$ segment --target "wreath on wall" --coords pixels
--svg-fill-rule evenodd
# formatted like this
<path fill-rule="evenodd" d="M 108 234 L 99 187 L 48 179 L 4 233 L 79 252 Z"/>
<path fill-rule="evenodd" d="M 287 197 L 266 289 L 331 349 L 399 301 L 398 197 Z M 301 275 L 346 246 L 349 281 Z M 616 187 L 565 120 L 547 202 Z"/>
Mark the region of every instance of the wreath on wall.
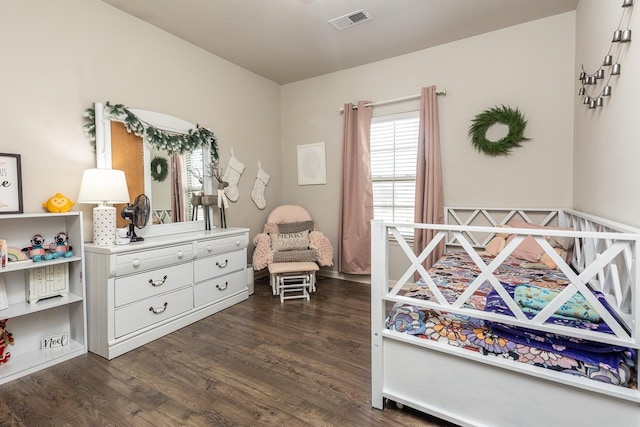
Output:
<path fill-rule="evenodd" d="M 211 130 L 196 125 L 196 129 L 189 129 L 187 133 L 177 133 L 158 128 L 142 120 L 134 114 L 122 104 L 111 104 L 107 101 L 104 106 L 105 110 L 110 118 L 117 120 L 122 122 L 128 132 L 132 132 L 137 136 L 146 138 L 150 146 L 160 150 L 166 151 L 170 154 L 177 152 L 181 154 L 192 151 L 197 148 L 208 146 L 213 160 L 219 160 L 217 145 L 217 139 Z M 86 109 L 84 115 L 88 121 L 83 126 L 85 132 L 93 142 L 96 138 L 95 117 L 95 104 L 91 107 Z"/>
<path fill-rule="evenodd" d="M 165 180 L 167 176 L 168 172 L 168 162 L 164 157 L 157 156 L 152 159 L 151 164 L 151 175 L 154 181 L 161 182 Z"/>
<path fill-rule="evenodd" d="M 524 131 L 527 123 L 524 116 L 519 110 L 504 105 L 491 108 L 477 115 L 473 120 L 468 132 L 470 138 L 475 149 L 490 156 L 497 156 L 510 154 L 511 149 L 521 146 L 521 142 L 528 140 L 530 138 L 524 137 Z M 501 123 L 509 127 L 507 135 L 496 141 L 487 140 L 486 134 L 489 128 L 497 123 Z"/>

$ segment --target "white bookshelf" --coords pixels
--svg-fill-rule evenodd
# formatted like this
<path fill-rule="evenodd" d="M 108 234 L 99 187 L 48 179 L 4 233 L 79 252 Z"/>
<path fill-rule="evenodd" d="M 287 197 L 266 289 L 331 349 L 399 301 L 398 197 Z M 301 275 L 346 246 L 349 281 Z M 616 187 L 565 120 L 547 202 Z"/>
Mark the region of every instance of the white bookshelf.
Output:
<path fill-rule="evenodd" d="M 0 319 L 8 319 L 6 329 L 13 334 L 15 344 L 4 350 L 12 354 L 7 363 L 0 365 L 0 385 L 85 353 L 87 349 L 86 306 L 86 294 L 84 274 L 84 251 L 81 212 L 55 213 L 45 213 L 0 215 L 0 238 L 7 241 L 8 246 L 23 248 L 31 246 L 31 238 L 36 234 L 41 234 L 45 239 L 45 245 L 51 242 L 57 233 L 63 231 L 67 233 L 73 252 L 72 257 L 40 262 L 27 261 L 10 263 L 0 270 L 6 289 L 9 307 L 0 311 Z M 56 296 L 43 299 L 31 305 L 27 300 L 29 270 L 55 264 L 69 264 L 69 293 L 64 296 Z M 68 333 L 69 339 L 67 346 L 43 350 L 41 344 L 43 338 Z"/>

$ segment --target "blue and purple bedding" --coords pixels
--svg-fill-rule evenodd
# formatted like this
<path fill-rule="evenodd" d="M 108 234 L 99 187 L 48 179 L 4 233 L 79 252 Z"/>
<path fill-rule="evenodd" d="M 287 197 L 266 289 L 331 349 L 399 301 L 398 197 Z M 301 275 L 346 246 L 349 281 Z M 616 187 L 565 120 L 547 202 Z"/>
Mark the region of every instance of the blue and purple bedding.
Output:
<path fill-rule="evenodd" d="M 412 305 L 394 304 L 386 321 L 386 328 L 493 356 L 500 357 L 613 384 L 635 388 L 633 381 L 635 369 L 635 352 L 631 349 L 494 322 L 448 313 L 444 311 L 420 309 Z M 504 286 L 528 317 L 533 317 L 550 300 L 570 282 L 560 270 L 523 268 L 521 259 L 510 256 L 493 274 Z M 452 303 L 479 274 L 478 268 L 466 253 L 448 253 L 429 270 L 429 274 L 447 300 Z M 610 333 L 609 329 L 579 293 L 565 303 L 547 322 Z M 485 282 L 465 303 L 467 307 L 509 315 L 513 315 L 489 282 Z M 436 301 L 427 285 L 415 284 L 404 296 L 415 298 Z M 597 297 L 607 306 L 603 296 L 593 292 Z M 488 264 L 492 257 L 483 257 Z"/>

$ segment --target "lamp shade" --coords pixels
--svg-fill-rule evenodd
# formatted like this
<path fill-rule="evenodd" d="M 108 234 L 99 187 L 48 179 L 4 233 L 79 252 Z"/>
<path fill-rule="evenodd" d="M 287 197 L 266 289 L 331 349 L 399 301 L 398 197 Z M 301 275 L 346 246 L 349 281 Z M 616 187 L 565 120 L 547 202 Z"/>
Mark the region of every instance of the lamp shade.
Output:
<path fill-rule="evenodd" d="M 84 171 L 79 193 L 77 199 L 78 203 L 96 204 L 119 203 L 125 203 L 130 201 L 127 184 L 124 171 L 112 169 L 88 169 Z"/>

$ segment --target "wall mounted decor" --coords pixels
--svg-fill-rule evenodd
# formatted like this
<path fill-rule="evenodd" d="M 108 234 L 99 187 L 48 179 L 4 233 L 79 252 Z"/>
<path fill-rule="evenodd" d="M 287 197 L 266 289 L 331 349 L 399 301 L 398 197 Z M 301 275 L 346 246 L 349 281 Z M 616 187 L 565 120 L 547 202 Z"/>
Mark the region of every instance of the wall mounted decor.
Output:
<path fill-rule="evenodd" d="M 229 184 L 225 191 L 226 196 L 230 201 L 235 202 L 239 199 L 239 193 L 238 186 L 239 180 L 246 166 L 236 158 L 234 154 L 233 147 L 231 147 L 231 154 L 226 169 L 222 178 L 223 181 Z"/>
<path fill-rule="evenodd" d="M 21 158 L 19 154 L 10 154 L 0 153 L 0 214 L 23 213 L 23 208 L 21 171 Z"/>
<path fill-rule="evenodd" d="M 622 52 L 625 45 L 631 42 L 631 29 L 629 28 L 633 9 L 633 0 L 624 0 L 622 6 L 622 15 L 617 29 L 614 31 L 609 49 L 604 57 L 602 64 L 592 74 L 586 71 L 583 64 L 579 76 L 581 84 L 578 94 L 582 99 L 582 103 L 590 109 L 604 106 L 604 98 L 612 96 L 612 78 L 621 74 L 621 65 L 619 61 Z"/>
<path fill-rule="evenodd" d="M 297 145 L 298 185 L 307 185 L 326 184 L 326 169 L 325 146 L 324 142 L 302 145 Z"/>
<path fill-rule="evenodd" d="M 491 108 L 479 114 L 473 119 L 472 124 L 469 129 L 468 134 L 475 149 L 490 156 L 497 156 L 510 154 L 511 149 L 521 146 L 521 142 L 530 139 L 524 136 L 524 131 L 527 123 L 524 116 L 519 110 L 504 105 Z M 488 129 L 498 123 L 508 126 L 508 133 L 502 138 L 496 141 L 489 140 L 486 136 Z"/>
<path fill-rule="evenodd" d="M 151 164 L 151 175 L 154 181 L 161 182 L 165 180 L 168 174 L 168 160 L 160 156 L 157 156 L 152 159 Z"/>
<path fill-rule="evenodd" d="M 270 175 L 265 172 L 262 168 L 260 160 L 257 165 L 259 166 L 255 182 L 251 193 L 251 197 L 254 202 L 259 209 L 263 209 L 266 207 L 265 194 L 265 189 L 268 184 L 270 180 Z"/>

